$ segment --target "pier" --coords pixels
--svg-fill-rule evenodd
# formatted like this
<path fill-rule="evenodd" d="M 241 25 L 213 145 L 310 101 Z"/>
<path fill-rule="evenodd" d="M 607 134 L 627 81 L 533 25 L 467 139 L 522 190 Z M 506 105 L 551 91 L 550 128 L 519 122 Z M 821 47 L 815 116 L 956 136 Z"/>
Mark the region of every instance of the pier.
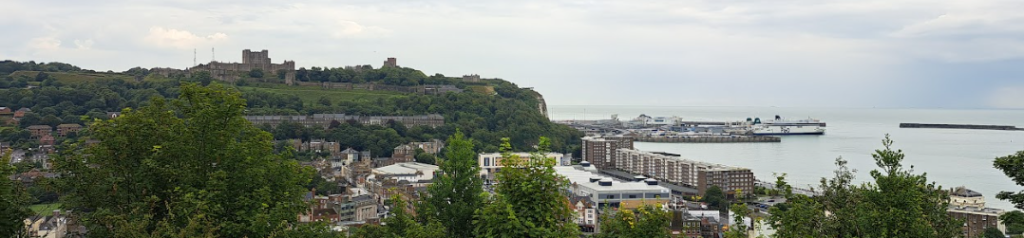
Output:
<path fill-rule="evenodd" d="M 635 137 L 636 141 L 641 142 L 675 143 L 764 143 L 781 142 L 781 138 L 773 136 L 693 136 L 691 137 Z"/>
<path fill-rule="evenodd" d="M 922 128 L 945 129 L 963 129 L 986 130 L 998 130 L 1017 131 L 1024 130 L 1024 128 L 1018 128 L 1014 126 L 998 125 L 980 125 L 958 124 L 935 124 L 913 123 L 900 123 L 899 128 Z"/>

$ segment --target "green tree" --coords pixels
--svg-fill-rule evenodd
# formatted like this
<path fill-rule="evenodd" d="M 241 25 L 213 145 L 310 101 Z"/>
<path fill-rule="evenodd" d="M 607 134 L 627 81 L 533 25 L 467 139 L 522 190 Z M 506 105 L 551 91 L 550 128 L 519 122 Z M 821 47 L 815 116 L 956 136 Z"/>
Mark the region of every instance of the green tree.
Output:
<path fill-rule="evenodd" d="M 671 212 L 648 204 L 645 204 L 635 210 L 622 210 L 618 212 L 614 212 L 606 207 L 599 218 L 600 222 L 600 232 L 593 237 L 598 238 L 620 238 L 643 237 L 671 237 L 668 228 L 671 222 Z"/>
<path fill-rule="evenodd" d="M 24 234 L 24 225 L 23 220 L 32 214 L 27 208 L 29 197 L 25 189 L 21 186 L 20 182 L 8 179 L 13 173 L 15 169 L 10 163 L 11 150 L 7 151 L 0 151 L 4 155 L 0 159 L 0 237 L 19 237 L 18 234 Z"/>
<path fill-rule="evenodd" d="M 1019 210 L 1015 210 L 1001 214 L 999 218 L 1006 227 L 1006 234 L 1020 234 L 1024 233 L 1024 212 Z"/>
<path fill-rule="evenodd" d="M 1014 154 L 1002 157 L 996 158 L 994 162 L 994 167 L 1000 170 L 1014 181 L 1018 186 L 1024 186 L 1024 151 L 1019 151 Z M 1009 201 L 1014 204 L 1017 209 L 1024 209 L 1024 192 L 1016 192 L 1004 191 L 997 194 L 998 199 Z"/>
<path fill-rule="evenodd" d="M 213 81 L 213 77 L 211 76 L 210 72 L 206 71 L 201 71 L 192 75 L 192 79 L 194 82 L 198 82 L 203 86 L 207 86 Z"/>
<path fill-rule="evenodd" d="M 503 138 L 501 146 L 503 168 L 496 175 L 498 183 L 495 187 L 496 194 L 487 200 L 482 208 L 477 211 L 475 234 L 479 237 L 577 237 L 580 232 L 578 226 L 571 221 L 574 212 L 569 208 L 567 199 L 561 192 L 568 184 L 567 180 L 556 173 L 553 167 L 556 163 L 554 159 L 546 157 L 542 154 L 550 150 L 550 141 L 545 137 L 540 137 L 537 149 L 529 158 L 521 158 L 510 153 L 512 148 L 508 138 Z"/>
<path fill-rule="evenodd" d="M 421 213 L 426 219 L 439 221 L 445 228 L 447 237 L 473 237 L 473 214 L 483 203 L 482 179 L 478 176 L 480 168 L 477 164 L 477 155 L 474 151 L 472 139 L 465 138 L 461 131 L 457 132 L 449 138 L 444 158 L 439 165 L 439 173 L 432 184 L 427 189 L 428 193 L 424 199 Z"/>
<path fill-rule="evenodd" d="M 435 221 L 428 222 L 426 226 L 419 223 L 411 216 L 404 211 L 408 204 L 399 195 L 393 195 L 389 200 L 390 207 L 389 216 L 381 220 L 382 225 L 372 225 L 366 226 L 358 230 L 353 237 L 366 238 L 427 238 L 450 237 L 445 235 L 445 230 L 442 224 Z"/>
<path fill-rule="evenodd" d="M 721 188 L 713 185 L 705 191 L 705 195 L 701 197 L 701 201 L 707 203 L 709 207 L 715 209 L 726 210 L 726 208 L 728 203 L 726 199 L 725 195 Z"/>
<path fill-rule="evenodd" d="M 879 169 L 871 171 L 873 182 L 856 185 L 851 184 L 854 178 L 853 174 L 846 166 L 846 161 L 839 158 L 836 163 L 839 167 L 834 178 L 827 180 L 823 178 L 820 185 L 821 196 L 815 197 L 793 194 L 791 186 L 785 183 L 783 176 L 779 176 L 777 187 L 787 199 L 786 203 L 774 206 L 769 210 L 772 215 L 768 217 L 769 224 L 776 230 L 776 235 L 782 237 L 957 237 L 960 233 L 960 222 L 948 215 L 948 194 L 941 187 L 927 181 L 926 174 L 912 174 L 912 167 L 906 170 L 901 163 L 905 157 L 902 151 L 891 149 L 892 141 L 887 134 L 883 142 L 884 149 L 876 150 L 873 157 Z"/>
<path fill-rule="evenodd" d="M 983 237 L 986 238 L 1005 238 L 1005 236 L 1001 231 L 994 227 L 989 227 L 984 230 Z"/>
<path fill-rule="evenodd" d="M 318 99 L 318 103 L 321 105 L 327 106 L 331 106 L 332 104 L 331 100 L 327 97 L 326 96 L 322 96 Z"/>
<path fill-rule="evenodd" d="M 248 72 L 249 77 L 254 78 L 263 78 L 264 74 L 265 73 L 261 70 L 263 69 L 253 69 Z"/>
<path fill-rule="evenodd" d="M 750 211 L 747 206 L 742 203 L 737 203 L 730 206 L 730 210 L 733 216 L 732 218 L 735 222 L 735 225 L 729 227 L 729 228 L 725 233 L 725 238 L 745 238 L 749 237 L 749 232 L 750 226 L 744 222 L 745 218 L 750 215 Z"/>
<path fill-rule="evenodd" d="M 191 84 L 181 87 L 180 98 L 169 103 L 158 97 L 138 110 L 125 109 L 120 117 L 110 120 L 94 122 L 90 127 L 91 136 L 101 142 L 86 147 L 76 146 L 64 151 L 54 164 L 55 170 L 62 175 L 58 181 L 62 194 L 63 208 L 75 210 L 91 236 L 110 237 L 172 236 L 179 237 L 266 237 L 293 227 L 298 213 L 307 207 L 302 198 L 312 174 L 311 169 L 300 167 L 290 154 L 274 154 L 270 134 L 257 128 L 241 117 L 246 105 L 238 92 L 221 86 L 201 87 Z"/>

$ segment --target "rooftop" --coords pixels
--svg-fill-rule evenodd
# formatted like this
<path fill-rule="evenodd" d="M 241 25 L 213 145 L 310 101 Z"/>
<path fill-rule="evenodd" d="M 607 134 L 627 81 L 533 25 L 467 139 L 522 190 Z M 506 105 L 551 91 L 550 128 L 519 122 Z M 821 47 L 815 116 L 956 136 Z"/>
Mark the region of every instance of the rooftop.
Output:
<path fill-rule="evenodd" d="M 419 172 L 425 175 L 430 175 L 434 171 L 439 170 L 439 166 L 415 162 L 406 162 L 404 163 L 396 163 L 396 164 L 378 168 L 373 169 L 375 174 L 388 175 L 413 175 Z"/>
<path fill-rule="evenodd" d="M 950 206 L 947 210 L 953 212 L 970 213 L 981 214 L 1000 215 L 1005 211 L 1002 209 L 993 208 L 983 207 L 985 208 L 969 206 L 963 207 L 959 207 Z"/>
<path fill-rule="evenodd" d="M 981 197 L 984 196 L 980 193 L 973 190 L 968 189 L 963 186 L 961 186 L 954 189 L 952 195 L 958 196 L 961 197 Z"/>
<path fill-rule="evenodd" d="M 644 182 L 629 182 L 617 181 L 610 177 L 578 169 L 571 166 L 558 166 L 554 168 L 557 173 L 567 178 L 571 183 L 589 188 L 596 191 L 610 191 L 637 190 L 656 191 L 660 193 L 670 193 L 670 190 L 660 185 L 650 185 Z M 603 186 L 598 183 L 603 181 L 612 183 L 608 186 Z M 592 178 L 599 180 L 591 183 Z"/>

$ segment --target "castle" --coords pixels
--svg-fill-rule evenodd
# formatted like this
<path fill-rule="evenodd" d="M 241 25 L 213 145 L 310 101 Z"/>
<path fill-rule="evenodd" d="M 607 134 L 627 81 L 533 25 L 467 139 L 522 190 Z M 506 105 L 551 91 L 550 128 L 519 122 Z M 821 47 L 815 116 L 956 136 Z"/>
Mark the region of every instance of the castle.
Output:
<path fill-rule="evenodd" d="M 285 84 L 289 85 L 293 84 L 295 77 L 295 61 L 286 60 L 281 64 L 274 64 L 269 57 L 269 51 L 264 49 L 258 52 L 254 52 L 246 48 L 242 53 L 242 63 L 229 63 L 213 61 L 207 64 L 200 64 L 186 70 L 189 74 L 202 71 L 210 72 L 211 77 L 222 81 L 233 82 L 243 77 L 247 77 L 250 71 L 256 69 L 261 69 L 264 75 L 263 78 L 277 78 L 278 72 L 283 70 L 284 76 Z"/>

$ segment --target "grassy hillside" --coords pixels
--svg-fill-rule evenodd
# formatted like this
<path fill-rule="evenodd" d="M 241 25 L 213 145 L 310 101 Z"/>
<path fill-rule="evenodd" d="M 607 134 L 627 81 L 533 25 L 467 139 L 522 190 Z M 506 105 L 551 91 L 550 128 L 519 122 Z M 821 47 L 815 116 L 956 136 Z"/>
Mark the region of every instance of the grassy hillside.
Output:
<path fill-rule="evenodd" d="M 97 72 L 93 73 L 79 72 L 45 72 L 52 78 L 53 78 L 59 82 L 67 84 L 70 83 L 74 83 L 93 82 L 104 79 L 120 79 L 128 81 L 134 80 L 134 77 L 128 75 L 117 73 L 107 73 Z M 18 71 L 11 73 L 11 77 L 16 79 L 23 76 L 33 80 L 38 75 L 39 71 Z"/>

